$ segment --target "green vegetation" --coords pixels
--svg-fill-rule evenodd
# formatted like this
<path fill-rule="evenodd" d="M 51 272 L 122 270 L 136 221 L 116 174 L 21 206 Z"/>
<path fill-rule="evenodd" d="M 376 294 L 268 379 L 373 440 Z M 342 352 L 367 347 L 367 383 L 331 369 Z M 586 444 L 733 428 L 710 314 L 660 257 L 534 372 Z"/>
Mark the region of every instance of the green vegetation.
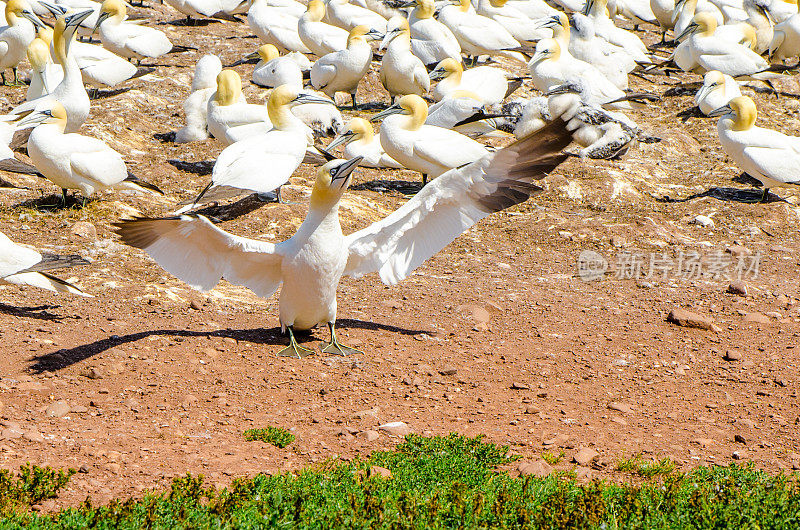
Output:
<path fill-rule="evenodd" d="M 645 460 L 640 454 L 632 458 L 620 461 L 616 467 L 617 471 L 632 473 L 647 478 L 653 477 L 659 475 L 668 475 L 674 471 L 676 467 L 673 461 L 669 458 L 664 458 L 660 461 L 652 460 Z"/>
<path fill-rule="evenodd" d="M 243 434 L 247 441 L 252 441 L 259 440 L 273 445 L 279 448 L 284 448 L 290 444 L 295 440 L 295 435 L 285 429 L 271 426 L 266 427 L 268 428 L 252 429 L 246 430 Z"/>
<path fill-rule="evenodd" d="M 507 448 L 456 435 L 428 438 L 411 435 L 393 451 L 373 453 L 369 458 L 348 463 L 333 461 L 294 474 L 264 475 L 237 480 L 228 489 L 218 490 L 204 484 L 202 477 L 189 476 L 175 480 L 169 492 L 148 494 L 141 500 L 116 501 L 99 508 L 88 503 L 50 515 L 19 512 L 0 522 L 0 528 L 395 528 L 601 528 L 608 529 L 759 528 L 792 529 L 800 528 L 800 481 L 797 477 L 773 476 L 748 466 L 701 467 L 687 474 L 672 474 L 639 485 L 596 482 L 582 485 L 559 476 L 514 478 L 496 468 L 512 461 Z M 392 478 L 368 477 L 366 471 L 374 465 L 391 469 Z"/>
<path fill-rule="evenodd" d="M 33 465 L 27 464 L 21 467 L 17 475 L 6 469 L 0 470 L 0 515 L 8 515 L 18 509 L 25 508 L 49 498 L 55 497 L 60 489 L 64 487 L 75 472 L 74 469 L 56 471 L 48 467 L 43 468 Z"/>
<path fill-rule="evenodd" d="M 564 451 L 560 451 L 558 455 L 554 453 L 549 451 L 545 451 L 542 453 L 542 457 L 549 465 L 554 465 L 558 463 L 563 459 L 565 455 Z"/>

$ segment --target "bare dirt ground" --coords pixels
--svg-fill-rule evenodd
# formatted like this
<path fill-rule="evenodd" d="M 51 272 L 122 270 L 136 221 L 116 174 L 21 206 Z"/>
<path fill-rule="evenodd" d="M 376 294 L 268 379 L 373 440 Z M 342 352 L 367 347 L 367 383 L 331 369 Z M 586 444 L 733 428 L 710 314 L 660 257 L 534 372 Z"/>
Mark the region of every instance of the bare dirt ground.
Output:
<path fill-rule="evenodd" d="M 124 154 L 131 170 L 167 191 L 167 199 L 122 193 L 103 194 L 82 209 L 49 210 L 41 206 L 59 191 L 46 181 L 7 176 L 31 189 L 0 191 L 1 230 L 15 241 L 61 252 L 78 252 L 94 260 L 93 265 L 60 272 L 95 297 L 79 298 L 14 287 L 0 289 L 0 401 L 0 467 L 15 469 L 24 462 L 80 469 L 64 493 L 42 509 L 76 504 L 88 496 L 96 503 L 165 486 L 173 476 L 199 472 L 221 486 L 238 476 L 292 470 L 336 456 L 346 459 L 396 445 L 398 438 L 376 428 L 384 422 L 403 421 L 419 434 L 483 434 L 535 463 L 544 451 L 565 456 L 554 469 L 572 469 L 579 448 L 594 450 L 600 455 L 576 469 L 580 476 L 618 477 L 614 463 L 640 453 L 646 458 L 672 457 L 682 468 L 744 460 L 774 472 L 800 467 L 798 264 L 800 260 L 798 190 L 782 190 L 766 205 L 743 202 L 760 194 L 733 180 L 740 172 L 725 159 L 712 119 L 681 121 L 675 114 L 691 106 L 697 75 L 653 76 L 654 84 L 632 76 L 632 87 L 665 95 L 662 102 L 632 116 L 662 143 L 637 146 L 618 162 L 569 160 L 547 179 L 547 191 L 527 203 L 480 222 L 397 287 L 387 288 L 375 276 L 343 282 L 339 289 L 341 339 L 366 353 L 346 358 L 318 355 L 299 361 L 274 356 L 286 341 L 279 333 L 276 298 L 265 300 L 225 282 L 209 293 L 197 293 L 163 271 L 142 252 L 119 245 L 109 223 L 137 212 L 159 216 L 203 187 L 209 176 L 176 169 L 169 161 L 211 162 L 222 148 L 216 141 L 177 146 L 154 136 L 179 129 L 194 62 L 205 52 L 218 53 L 226 65 L 258 46 L 245 24 L 217 23 L 192 28 L 168 23 L 181 17 L 165 6 L 138 9 L 177 43 L 197 46 L 201 51 L 163 57 L 155 74 L 129 83 L 131 90 L 97 99 L 82 133 L 101 138 Z M 420 181 L 416 173 L 360 170 L 340 212 L 345 232 L 361 228 L 396 208 L 408 197 L 381 181 Z M 304 216 L 313 167 L 303 166 L 286 191 L 293 205 L 272 204 L 221 226 L 232 233 L 269 240 L 289 238 Z M 707 275 L 695 277 L 673 270 L 647 278 L 626 278 L 625 252 L 639 253 L 646 274 L 652 257 L 702 255 L 704 271 L 734 273 L 738 261 L 759 269 L 745 272 L 747 295 L 728 293 L 729 279 Z M 761 109 L 759 124 L 797 133 L 800 86 L 793 80 L 779 84 L 780 97 L 746 87 Z M 291 428 L 298 440 L 286 450 L 242 439 L 244 429 L 269 425 Z M 610 262 L 602 281 L 585 282 L 577 275 L 579 254 L 590 249 Z M 677 307 L 714 319 L 709 329 L 679 327 L 665 319 Z M 386 102 L 374 67 L 360 93 L 366 101 Z M 7 106 L 22 99 L 25 89 L 1 89 Z M 250 101 L 265 100 L 266 92 L 249 85 L 245 91 Z M 697 214 L 713 218 L 714 226 L 691 224 Z M 317 348 L 328 330 L 318 330 L 307 343 Z M 237 68 L 247 80 L 253 66 Z M 643 37 L 653 43 L 659 36 L 650 30 Z"/>

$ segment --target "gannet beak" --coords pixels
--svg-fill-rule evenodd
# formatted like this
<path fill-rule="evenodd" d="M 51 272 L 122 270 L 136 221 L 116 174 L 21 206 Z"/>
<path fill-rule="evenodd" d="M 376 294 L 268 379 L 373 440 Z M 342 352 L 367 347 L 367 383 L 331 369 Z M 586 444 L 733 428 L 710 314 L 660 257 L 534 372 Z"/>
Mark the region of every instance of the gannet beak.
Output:
<path fill-rule="evenodd" d="M 698 91 L 695 96 L 695 100 L 702 100 L 711 89 L 711 86 L 703 85 Z"/>
<path fill-rule="evenodd" d="M 110 13 L 103 11 L 98 16 L 97 22 L 96 23 L 92 31 L 93 35 L 98 29 L 102 23 L 104 21 L 110 17 Z"/>
<path fill-rule="evenodd" d="M 80 25 L 86 18 L 93 14 L 93 10 L 90 9 L 85 11 L 68 16 L 65 20 L 66 27 L 76 27 Z"/>
<path fill-rule="evenodd" d="M 335 106 L 335 102 L 329 99 L 314 95 L 313 94 L 301 93 L 292 101 L 295 105 L 304 104 L 329 104 Z"/>
<path fill-rule="evenodd" d="M 375 29 L 371 29 L 365 34 L 365 38 L 376 41 L 380 41 L 384 38 L 384 34 Z"/>
<path fill-rule="evenodd" d="M 399 34 L 400 30 L 393 30 L 388 32 L 384 35 L 380 45 L 379 46 L 379 52 L 386 48 L 391 41 Z"/>
<path fill-rule="evenodd" d="M 548 90 L 544 94 L 545 96 L 549 96 L 568 93 L 579 93 L 576 91 L 574 86 L 568 83 L 564 83 L 556 86 Z"/>
<path fill-rule="evenodd" d="M 685 30 L 679 35 L 674 39 L 677 41 L 681 41 L 685 38 L 690 35 L 695 31 L 698 26 L 697 24 L 693 22 L 693 23 L 689 24 Z"/>
<path fill-rule="evenodd" d="M 66 8 L 40 0 L 40 5 L 46 8 L 53 16 L 57 16 L 62 15 L 66 13 Z"/>
<path fill-rule="evenodd" d="M 441 79 L 446 77 L 446 72 L 442 69 L 437 69 L 439 68 L 435 69 L 429 73 L 429 77 L 432 81 Z"/>
<path fill-rule="evenodd" d="M 253 52 L 246 55 L 241 59 L 236 61 L 228 66 L 228 68 L 238 66 L 249 62 L 255 59 L 259 59 L 260 57 L 257 50 Z"/>
<path fill-rule="evenodd" d="M 37 27 L 42 28 L 46 27 L 46 26 L 37 15 L 33 12 L 26 9 L 26 10 L 22 11 L 21 15 L 31 22 Z"/>
<path fill-rule="evenodd" d="M 337 180 L 343 179 L 342 187 L 347 183 L 347 179 L 364 158 L 361 156 L 357 156 L 336 167 L 331 170 L 331 183 Z"/>
<path fill-rule="evenodd" d="M 399 8 L 408 8 L 415 7 L 416 5 L 416 0 L 410 0 L 412 1 L 405 2 L 400 4 Z"/>
<path fill-rule="evenodd" d="M 730 105 L 725 105 L 714 110 L 709 113 L 708 114 L 709 117 L 718 117 L 723 116 L 732 112 L 732 107 L 731 109 Z"/>
<path fill-rule="evenodd" d="M 403 113 L 404 109 L 397 103 L 380 112 L 374 116 L 369 120 L 372 122 L 377 122 L 391 115 L 396 114 Z"/>
<path fill-rule="evenodd" d="M 24 129 L 33 126 L 39 125 L 47 119 L 52 116 L 51 112 L 48 108 L 47 110 L 39 111 L 32 112 L 19 121 L 16 126 L 17 129 Z"/>
<path fill-rule="evenodd" d="M 348 131 L 334 138 L 334 140 L 329 143 L 326 149 L 329 151 L 336 147 L 340 145 L 347 145 L 352 139 L 356 134 L 352 131 Z"/>
<path fill-rule="evenodd" d="M 592 0 L 587 0 L 581 13 L 586 16 L 590 13 L 591 9 L 593 3 Z"/>

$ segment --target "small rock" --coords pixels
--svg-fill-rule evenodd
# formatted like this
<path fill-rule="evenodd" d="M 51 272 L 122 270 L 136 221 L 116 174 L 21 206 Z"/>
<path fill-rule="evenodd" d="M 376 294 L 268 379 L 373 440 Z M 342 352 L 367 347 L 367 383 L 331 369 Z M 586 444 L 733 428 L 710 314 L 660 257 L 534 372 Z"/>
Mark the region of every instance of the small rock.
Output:
<path fill-rule="evenodd" d="M 633 413 L 633 409 L 632 405 L 625 403 L 613 401 L 608 404 L 608 409 L 613 410 L 624 413 Z"/>
<path fill-rule="evenodd" d="M 466 305 L 457 306 L 456 310 L 463 313 L 469 313 L 474 321 L 479 324 L 487 324 L 491 318 L 490 312 L 484 308 L 480 306 L 473 304 L 466 304 Z"/>
<path fill-rule="evenodd" d="M 368 477 L 376 477 L 376 476 L 381 478 L 388 479 L 392 477 L 392 474 L 390 470 L 386 468 L 378 466 L 371 466 L 368 471 Z"/>
<path fill-rule="evenodd" d="M 738 295 L 743 296 L 747 296 L 748 290 L 747 283 L 743 280 L 732 280 L 728 288 L 728 292 Z"/>
<path fill-rule="evenodd" d="M 534 405 L 527 405 L 525 409 L 525 414 L 537 414 L 541 412 L 540 408 Z"/>
<path fill-rule="evenodd" d="M 511 385 L 510 389 L 521 390 L 529 390 L 530 386 L 525 383 L 514 381 Z"/>
<path fill-rule="evenodd" d="M 578 466 L 574 471 L 576 476 L 576 480 L 579 482 L 590 482 L 593 478 L 593 472 L 590 468 L 582 466 Z"/>
<path fill-rule="evenodd" d="M 617 235 L 615 235 L 610 238 L 610 243 L 613 247 L 620 248 L 625 247 L 627 244 L 626 240 L 622 237 Z"/>
<path fill-rule="evenodd" d="M 391 435 L 396 436 L 406 436 L 412 432 L 411 428 L 405 423 L 401 421 L 395 421 L 379 426 L 378 429 L 383 431 Z"/>
<path fill-rule="evenodd" d="M 743 320 L 746 322 L 766 324 L 770 324 L 770 318 L 763 314 L 753 312 L 755 313 L 749 313 L 745 315 Z"/>
<path fill-rule="evenodd" d="M 599 454 L 596 450 L 589 448 L 581 447 L 575 455 L 572 460 L 582 466 L 588 466 L 593 460 L 599 456 Z"/>
<path fill-rule="evenodd" d="M 704 227 L 714 227 L 714 222 L 710 217 L 703 215 L 697 215 L 689 224 L 695 224 Z"/>
<path fill-rule="evenodd" d="M 0 438 L 5 439 L 18 439 L 22 437 L 24 433 L 20 427 L 15 426 L 13 427 L 6 427 L 0 431 Z"/>
<path fill-rule="evenodd" d="M 93 240 L 97 238 L 97 233 L 96 229 L 94 225 L 88 222 L 84 221 L 78 221 L 72 225 L 70 230 L 72 234 L 78 235 L 78 236 Z"/>
<path fill-rule="evenodd" d="M 448 376 L 457 374 L 457 368 L 454 367 L 450 365 L 446 365 L 438 372 L 442 375 Z"/>
<path fill-rule="evenodd" d="M 695 313 L 681 308 L 673 308 L 670 312 L 666 320 L 680 326 L 696 328 L 717 331 L 721 329 L 714 323 L 713 318 Z"/>
<path fill-rule="evenodd" d="M 120 464 L 115 462 L 110 462 L 112 463 L 106 463 L 104 467 L 110 472 L 114 474 L 119 474 L 121 471 L 121 466 Z"/>
<path fill-rule="evenodd" d="M 196 310 L 200 310 L 202 307 L 200 303 L 196 300 L 192 300 L 189 305 L 190 309 Z"/>
<path fill-rule="evenodd" d="M 532 462 L 523 462 L 518 465 L 518 471 L 521 476 L 529 476 L 531 475 L 539 477 L 546 477 L 554 470 L 548 463 L 543 460 L 536 460 Z"/>
<path fill-rule="evenodd" d="M 742 353 L 736 350 L 727 350 L 723 357 L 724 360 L 731 362 L 740 361 L 742 360 Z"/>
<path fill-rule="evenodd" d="M 66 415 L 70 412 L 70 408 L 66 401 L 60 400 L 47 406 L 45 412 L 47 416 L 60 418 Z"/>
<path fill-rule="evenodd" d="M 738 443 L 745 444 L 746 444 L 746 440 L 744 436 L 738 433 L 734 435 L 734 441 Z"/>
<path fill-rule="evenodd" d="M 80 374 L 90 379 L 99 379 L 103 378 L 103 373 L 101 369 L 96 367 L 89 367 Z"/>
<path fill-rule="evenodd" d="M 737 450 L 732 453 L 732 458 L 735 460 L 742 460 L 746 458 L 747 456 L 746 451 L 742 450 Z"/>
<path fill-rule="evenodd" d="M 749 429 L 754 429 L 755 427 L 755 423 L 751 420 L 747 418 L 740 418 L 735 421 L 735 425 L 742 427 L 745 427 Z"/>
<path fill-rule="evenodd" d="M 23 438 L 33 442 L 41 443 L 45 441 L 44 437 L 38 430 L 34 428 L 27 431 L 23 434 Z"/>
<path fill-rule="evenodd" d="M 565 434 L 557 434 L 552 437 L 544 440 L 542 445 L 550 446 L 548 445 L 564 446 L 567 442 L 569 440 L 569 436 Z"/>
<path fill-rule="evenodd" d="M 628 422 L 622 417 L 616 415 L 612 415 L 610 419 L 611 421 L 621 425 L 623 426 L 627 426 Z"/>
<path fill-rule="evenodd" d="M 739 245 L 732 245 L 726 249 L 726 252 L 730 253 L 732 256 L 737 258 L 752 254 L 752 251 L 743 246 Z"/>
<path fill-rule="evenodd" d="M 365 439 L 368 442 L 372 442 L 378 439 L 380 435 L 377 431 L 369 429 L 370 430 L 363 431 L 362 435 Z"/>

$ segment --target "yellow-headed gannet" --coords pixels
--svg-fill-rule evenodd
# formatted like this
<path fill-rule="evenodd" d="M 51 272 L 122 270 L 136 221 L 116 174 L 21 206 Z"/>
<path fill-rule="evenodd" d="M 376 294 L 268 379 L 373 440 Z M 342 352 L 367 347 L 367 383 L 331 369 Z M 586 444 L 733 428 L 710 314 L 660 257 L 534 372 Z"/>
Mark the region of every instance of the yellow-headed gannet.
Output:
<path fill-rule="evenodd" d="M 12 68 L 14 75 L 13 84 L 18 84 L 17 66 L 26 56 L 27 48 L 36 36 L 36 27 L 44 27 L 43 23 L 33 11 L 27 0 L 9 0 L 5 5 L 5 15 L 8 25 L 0 28 L 0 76 L 2 76 L 3 84 L 7 84 L 5 73 L 5 69 Z"/>
<path fill-rule="evenodd" d="M 732 99 L 741 95 L 738 82 L 730 76 L 715 70 L 705 73 L 703 84 L 694 97 L 694 99 L 702 113 L 706 115 L 719 108 L 727 104 Z"/>
<path fill-rule="evenodd" d="M 643 64 L 651 63 L 651 59 L 648 55 L 648 50 L 646 46 L 637 35 L 624 29 L 617 27 L 609 17 L 606 7 L 607 5 L 607 0 L 586 0 L 583 13 L 593 21 L 596 35 L 616 45 L 621 47 L 636 61 Z"/>
<path fill-rule="evenodd" d="M 28 285 L 56 292 L 67 292 L 83 296 L 89 296 L 76 286 L 51 275 L 48 271 L 69 267 L 88 264 L 88 261 L 77 255 L 59 255 L 46 252 L 40 252 L 32 248 L 14 243 L 7 236 L 0 232 L 0 284 Z"/>
<path fill-rule="evenodd" d="M 432 89 L 432 96 L 437 102 L 451 93 L 460 90 L 468 91 L 478 95 L 484 104 L 489 105 L 500 103 L 512 92 L 520 86 L 520 82 L 509 82 L 508 74 L 503 69 L 487 66 L 482 66 L 464 70 L 460 63 L 451 58 L 447 58 L 440 62 L 429 75 L 431 80 L 439 80 L 438 84 Z"/>
<path fill-rule="evenodd" d="M 357 157 L 363 158 L 359 165 L 374 168 L 403 168 L 403 166 L 386 154 L 380 143 L 379 137 L 375 136 L 372 124 L 363 118 L 355 117 L 348 122 L 342 132 L 326 147 L 328 151 L 340 145 L 344 146 L 343 153 L 348 160 Z"/>
<path fill-rule="evenodd" d="M 461 49 L 458 41 L 451 30 L 433 18 L 435 7 L 434 0 L 415 0 L 404 5 L 415 6 L 408 18 L 411 40 L 411 49 L 414 55 L 420 59 L 426 66 L 435 64 L 448 57 L 461 61 Z"/>
<path fill-rule="evenodd" d="M 297 61 L 290 55 L 281 56 L 277 47 L 272 44 L 264 44 L 255 52 L 247 56 L 241 63 L 251 58 L 258 58 L 259 60 L 253 71 L 252 82 L 260 87 L 271 88 L 285 84 L 289 84 L 293 86 L 302 86 L 303 80 L 303 72 Z M 290 52 L 294 55 L 298 52 Z"/>
<path fill-rule="evenodd" d="M 507 29 L 492 19 L 476 13 L 469 0 L 449 0 L 441 9 L 438 16 L 438 21 L 446 26 L 452 32 L 459 44 L 462 52 L 476 61 L 480 55 L 501 56 L 526 62 L 524 56 L 518 51 L 512 51 L 520 48 L 520 44 Z"/>
<path fill-rule="evenodd" d="M 320 0 L 309 0 L 307 10 L 299 20 L 298 25 L 298 33 L 305 46 L 314 54 L 320 57 L 332 52 L 342 50 L 346 48 L 349 34 L 346 30 L 326 23 L 322 21 L 325 14 L 325 4 Z"/>
<path fill-rule="evenodd" d="M 382 34 L 386 29 L 387 19 L 376 12 L 358 5 L 352 4 L 347 0 L 328 0 L 325 19 L 325 22 L 350 31 L 357 26 L 362 25 L 366 25 L 369 29 L 373 29 Z"/>
<path fill-rule="evenodd" d="M 409 94 L 421 95 L 427 93 L 430 88 L 430 79 L 424 63 L 411 51 L 411 43 L 408 20 L 401 16 L 395 16 L 389 19 L 387 26 L 387 31 L 380 45 L 380 50 L 387 48 L 381 62 L 379 73 L 380 80 L 385 89 L 389 92 L 392 101 L 398 96 Z"/>
<path fill-rule="evenodd" d="M 272 125 L 269 120 L 266 106 L 258 104 L 250 104 L 246 102 L 242 93 L 241 78 L 237 72 L 227 69 L 221 71 L 217 76 L 217 88 L 207 105 L 207 125 L 209 133 L 226 146 L 248 137 L 263 133 L 271 129 Z"/>
<path fill-rule="evenodd" d="M 503 0 L 479 0 L 476 12 L 480 15 L 490 18 L 501 25 L 516 39 L 521 42 L 532 42 L 551 37 L 551 32 L 535 25 L 531 24 L 531 20 L 555 15 L 559 12 L 542 1 L 538 2 L 527 2 L 535 6 L 544 6 L 544 8 L 536 10 L 536 15 L 532 17 L 528 14 L 516 8 L 515 5 L 519 5 L 523 2 Z"/>
<path fill-rule="evenodd" d="M 248 24 L 253 32 L 265 43 L 274 45 L 282 52 L 292 52 L 311 53 L 301 39 L 298 33 L 298 22 L 306 9 L 304 5 L 294 0 L 253 0 L 247 16 Z"/>
<path fill-rule="evenodd" d="M 39 35 L 32 41 L 27 50 L 27 57 L 31 67 L 30 84 L 26 93 L 26 100 L 32 100 L 48 94 L 60 83 L 63 78 L 63 70 L 60 65 L 54 64 L 51 59 L 50 50 L 50 42 L 52 39 L 52 30 L 49 28 L 44 28 L 39 31 Z"/>

